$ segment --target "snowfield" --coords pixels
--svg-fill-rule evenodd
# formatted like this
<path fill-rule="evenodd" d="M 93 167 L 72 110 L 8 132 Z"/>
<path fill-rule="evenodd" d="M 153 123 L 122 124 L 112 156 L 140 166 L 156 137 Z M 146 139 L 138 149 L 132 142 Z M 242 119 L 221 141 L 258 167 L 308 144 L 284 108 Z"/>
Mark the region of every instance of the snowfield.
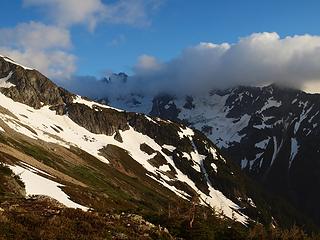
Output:
<path fill-rule="evenodd" d="M 63 185 L 38 175 L 42 171 L 30 166 L 26 165 L 23 167 L 16 165 L 14 166 L 8 166 L 15 174 L 19 176 L 24 183 L 25 184 L 26 194 L 30 196 L 33 195 L 45 195 L 53 198 L 57 200 L 66 206 L 72 208 L 79 208 L 87 212 L 88 208 L 72 201 L 69 198 L 62 190 Z"/>
<path fill-rule="evenodd" d="M 7 82 L 11 77 L 13 73 L 12 71 L 7 75 L 9 76 L 0 79 L 0 88 L 9 88 L 13 86 L 15 86 L 15 85 L 9 82 Z"/>

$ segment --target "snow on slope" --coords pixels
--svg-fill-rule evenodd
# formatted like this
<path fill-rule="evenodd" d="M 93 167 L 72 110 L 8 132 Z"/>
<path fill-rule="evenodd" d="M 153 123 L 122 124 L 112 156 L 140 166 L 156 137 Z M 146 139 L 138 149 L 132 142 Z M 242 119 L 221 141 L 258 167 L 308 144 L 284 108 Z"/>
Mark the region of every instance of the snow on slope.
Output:
<path fill-rule="evenodd" d="M 15 86 L 15 85 L 9 82 L 7 82 L 11 77 L 13 73 L 12 71 L 7 75 L 9 76 L 0 79 L 0 88 L 10 88 L 11 86 Z"/>
<path fill-rule="evenodd" d="M 185 103 L 184 99 L 176 101 L 177 107 L 182 110 L 179 114 L 179 119 L 187 119 L 196 128 L 201 130 L 204 125 L 214 126 L 213 132 L 215 133 L 210 136 L 219 147 L 226 146 L 231 142 L 235 141 L 241 138 L 237 132 L 241 128 L 240 125 L 246 125 L 248 120 L 246 116 L 241 119 L 237 123 L 233 123 L 234 119 L 226 118 L 229 109 L 225 107 L 225 103 L 229 96 L 229 95 L 222 96 L 216 95 L 209 96 L 209 94 L 200 98 L 194 99 L 194 105 L 198 107 L 191 109 L 187 109 L 183 108 Z"/>
<path fill-rule="evenodd" d="M 280 107 L 282 103 L 272 98 L 269 98 L 266 103 L 261 109 L 259 112 L 260 113 L 261 113 L 266 110 L 272 107 Z"/>
<path fill-rule="evenodd" d="M 131 97 L 129 99 L 128 96 L 121 96 L 111 100 L 112 106 L 116 106 L 117 108 L 129 110 L 133 112 L 138 112 L 147 114 L 151 111 L 153 103 L 153 97 L 151 96 L 146 96 L 137 95 L 133 96 L 129 96 Z"/>
<path fill-rule="evenodd" d="M 201 204 L 208 205 L 230 218 L 235 218 L 240 222 L 246 224 L 248 217 L 238 212 L 239 206 L 223 195 L 223 193 L 215 189 L 209 184 L 209 195 L 202 193 L 191 179 L 175 167 L 177 173 L 174 179 L 170 179 L 166 174 L 170 165 L 175 166 L 173 159 L 162 152 L 162 146 L 158 145 L 153 139 L 136 131 L 132 128 L 125 131 L 120 131 L 123 141 L 122 143 L 115 140 L 113 136 L 108 136 L 101 134 L 94 134 L 76 124 L 66 115 L 61 116 L 50 110 L 48 105 L 36 110 L 21 103 L 15 102 L 11 99 L 0 93 L 0 102 L 1 106 L 7 109 L 16 116 L 16 118 L 0 113 L 0 119 L 4 121 L 9 127 L 18 132 L 34 139 L 39 139 L 48 142 L 59 144 L 66 147 L 75 146 L 91 154 L 105 163 L 109 163 L 108 159 L 100 155 L 100 149 L 111 143 L 128 151 L 132 157 L 151 173 L 155 173 L 160 176 L 160 180 L 154 179 L 180 196 L 184 198 L 188 197 L 188 194 L 172 186 L 170 182 L 178 180 L 186 183 L 199 194 L 201 200 Z M 168 164 L 158 169 L 150 164 L 148 160 L 153 157 L 140 150 L 140 144 L 145 143 L 155 150 L 161 152 Z M 181 129 L 181 137 L 185 136 L 191 139 L 194 133 L 190 128 Z M 192 154 L 192 158 L 201 166 L 202 156 L 195 150 Z M 215 154 L 214 148 L 210 151 Z M 31 174 L 32 179 L 36 178 Z M 92 102 L 86 103 L 90 105 Z"/>
<path fill-rule="evenodd" d="M 298 153 L 299 145 L 296 138 L 291 138 L 291 152 L 289 162 L 289 168 L 291 168 L 292 163 L 297 153 Z"/>
<path fill-rule="evenodd" d="M 26 70 L 35 70 L 33 68 L 27 67 L 14 61 L 11 59 L 5 56 L 0 55 L 0 57 L 2 57 L 5 61 L 9 62 L 18 66 L 20 66 Z"/>
<path fill-rule="evenodd" d="M 27 195 L 45 195 L 53 198 L 64 204 L 66 206 L 72 208 L 79 208 L 87 212 L 88 208 L 74 202 L 70 200 L 68 196 L 59 188 L 64 186 L 63 185 L 43 177 L 39 175 L 42 171 L 30 166 L 26 165 L 23 167 L 17 165 L 13 166 L 8 166 L 16 175 L 20 176 L 21 180 L 24 182 Z"/>
<path fill-rule="evenodd" d="M 158 110 L 159 114 L 168 113 L 164 112 L 174 106 L 171 110 L 176 114 L 178 119 L 187 121 L 193 127 L 205 133 L 211 141 L 221 148 L 229 148 L 240 142 L 246 136 L 246 132 L 245 128 L 249 126 L 262 132 L 267 129 L 273 129 L 275 126 L 280 127 L 285 124 L 289 124 L 291 120 L 281 119 L 277 119 L 279 109 L 286 103 L 277 95 L 272 95 L 274 86 L 273 87 L 260 88 L 252 89 L 252 93 L 238 88 L 222 93 L 209 93 L 189 99 L 189 107 L 186 107 L 186 97 L 181 97 L 173 98 L 167 101 L 167 97 L 161 98 L 154 98 L 159 102 L 166 105 L 160 105 L 165 110 Z M 137 98 L 140 104 L 127 105 L 127 103 L 134 102 L 129 100 L 133 97 L 129 96 L 126 98 L 111 99 L 111 103 L 115 106 L 122 106 L 128 110 L 134 109 L 134 111 L 141 112 L 147 114 L 151 112 L 153 99 L 149 97 L 141 97 Z M 299 108 L 303 108 L 302 112 L 298 117 L 294 127 L 294 135 L 296 135 L 302 124 L 308 119 L 309 124 L 318 115 L 319 111 L 312 112 L 314 106 L 305 101 L 298 101 L 297 97 L 289 103 L 293 104 L 298 103 Z M 272 136 L 254 143 L 254 147 L 259 151 L 265 150 L 270 140 L 274 140 Z M 300 129 L 308 134 L 319 125 L 313 122 L 312 129 Z M 250 108 L 252 104 L 253 113 L 245 113 L 246 109 Z M 247 159 L 243 159 L 242 167 L 245 167 Z M 260 157 L 257 154 L 256 159 Z"/>
<path fill-rule="evenodd" d="M 189 109 L 183 107 L 186 103 L 184 98 L 180 98 L 170 101 L 164 108 L 168 108 L 170 104 L 175 104 L 180 111 L 178 118 L 182 120 L 185 119 L 195 128 L 201 130 L 205 126 L 213 126 L 212 133 L 207 136 L 219 147 L 228 147 L 230 143 L 240 141 L 242 137 L 238 132 L 242 129 L 247 126 L 250 119 L 250 115 L 245 115 L 238 119 L 226 117 L 230 110 L 230 108 L 226 107 L 226 101 L 232 93 L 227 94 L 223 96 L 208 93 L 204 96 L 193 99 L 193 104 L 197 107 Z M 113 106 L 120 107 L 127 110 L 149 114 L 152 108 L 152 98 L 148 97 L 143 98 L 138 98 L 141 104 L 132 104 L 131 101 L 124 99 L 125 98 L 113 99 L 111 102 Z"/>
<path fill-rule="evenodd" d="M 92 107 L 97 106 L 103 108 L 107 108 L 115 110 L 121 112 L 122 112 L 124 111 L 116 108 L 115 108 L 102 104 L 92 101 L 87 100 L 78 95 L 77 95 L 76 99 L 73 100 L 73 103 L 76 103 L 83 104 L 91 108 L 94 108 Z"/>

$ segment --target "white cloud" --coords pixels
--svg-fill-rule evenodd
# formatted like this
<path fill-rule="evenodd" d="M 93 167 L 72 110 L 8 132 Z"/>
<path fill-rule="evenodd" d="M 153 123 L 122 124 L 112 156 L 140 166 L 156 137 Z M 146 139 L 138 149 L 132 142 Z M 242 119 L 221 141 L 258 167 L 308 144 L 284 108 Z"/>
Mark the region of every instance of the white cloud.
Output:
<path fill-rule="evenodd" d="M 6 55 L 23 64 L 37 69 L 44 74 L 51 78 L 58 80 L 70 78 L 76 70 L 76 57 L 69 52 L 72 45 L 69 29 L 74 25 L 79 24 L 85 24 L 92 32 L 98 23 L 102 22 L 116 24 L 124 24 L 138 26 L 146 26 L 150 24 L 150 14 L 160 6 L 165 0 L 117 0 L 107 4 L 99 0 L 23 0 L 24 7 L 37 7 L 52 20 L 52 26 L 38 22 L 21 23 L 12 28 L 4 28 L 0 29 L 0 54 Z M 124 35 L 120 35 L 111 41 L 110 45 L 115 46 L 123 43 L 127 40 Z"/>
<path fill-rule="evenodd" d="M 184 92 L 188 91 L 192 92 L 206 90 L 213 88 L 224 88 L 239 85 L 262 85 L 275 83 L 303 88 L 305 85 L 320 82 L 320 36 L 302 35 L 291 36 L 282 38 L 276 33 L 255 33 L 247 37 L 240 38 L 238 42 L 233 44 L 223 43 L 224 44 L 205 43 L 201 43 L 196 46 L 185 49 L 180 55 L 170 61 L 161 63 L 155 58 L 151 56 L 144 57 L 138 60 L 137 66 L 144 66 L 142 67 L 134 67 L 135 74 L 132 78 L 136 83 L 137 88 L 142 85 L 150 91 L 155 89 L 158 91 L 175 90 Z M 144 68 L 145 65 L 148 69 L 147 74 Z M 160 68 L 152 66 L 161 66 Z"/>
<path fill-rule="evenodd" d="M 41 7 L 49 17 L 55 21 L 59 25 L 65 27 L 75 24 L 83 23 L 87 24 L 90 29 L 93 29 L 98 21 L 101 19 L 105 12 L 105 5 L 99 0 L 46 0 L 24 0 L 24 5 L 34 7 Z"/>
<path fill-rule="evenodd" d="M 118 0 L 108 4 L 103 3 L 101 0 L 24 0 L 24 5 L 32 7 L 40 7 L 56 23 L 61 26 L 67 27 L 76 24 L 86 24 L 92 31 L 99 22 L 106 22 L 118 24 L 125 24 L 137 26 L 144 26 L 150 24 L 149 14 L 157 8 L 165 0 Z"/>
<path fill-rule="evenodd" d="M 1 55 L 6 55 L 18 62 L 24 65 L 32 67 L 37 69 L 44 74 L 52 78 L 68 78 L 73 74 L 76 68 L 75 63 L 76 57 L 68 52 L 68 49 L 72 46 L 69 31 L 65 29 L 36 22 L 31 22 L 29 23 L 22 23 L 13 28 L 6 28 L 0 29 L 0 51 Z"/>
<path fill-rule="evenodd" d="M 42 23 L 32 21 L 28 23 L 22 23 L 13 28 L 6 28 L 0 29 L 0 44 L 10 46 L 16 48 L 16 47 L 31 48 L 43 49 L 52 48 L 67 48 L 71 47 L 71 41 L 69 31 L 59 27 L 46 25 Z"/>
<path fill-rule="evenodd" d="M 141 55 L 138 59 L 138 61 L 134 67 L 135 72 L 143 73 L 145 74 L 149 72 L 159 71 L 161 68 L 161 63 L 154 57 L 149 55 L 143 54 L 145 55 Z"/>
<path fill-rule="evenodd" d="M 177 94 L 201 94 L 212 89 L 222 89 L 239 85 L 260 86 L 275 83 L 305 89 L 311 92 L 320 92 L 320 36 L 302 35 L 290 36 L 282 38 L 276 33 L 255 33 L 246 37 L 240 38 L 238 42 L 217 44 L 211 43 L 201 43 L 195 46 L 184 49 L 178 56 L 166 62 L 162 62 L 152 55 L 141 55 L 133 69 L 134 74 L 130 77 L 126 83 L 116 82 L 107 85 L 93 77 L 74 78 L 68 84 L 68 88 L 72 89 L 79 93 L 93 97 L 116 96 L 125 96 L 133 92 L 153 95 L 162 92 Z"/>
<path fill-rule="evenodd" d="M 125 24 L 137 26 L 147 26 L 151 24 L 151 20 L 149 18 L 149 13 L 157 9 L 163 2 L 163 0 L 117 0 L 114 4 L 106 5 L 106 11 L 105 18 L 108 22 L 118 24 Z"/>

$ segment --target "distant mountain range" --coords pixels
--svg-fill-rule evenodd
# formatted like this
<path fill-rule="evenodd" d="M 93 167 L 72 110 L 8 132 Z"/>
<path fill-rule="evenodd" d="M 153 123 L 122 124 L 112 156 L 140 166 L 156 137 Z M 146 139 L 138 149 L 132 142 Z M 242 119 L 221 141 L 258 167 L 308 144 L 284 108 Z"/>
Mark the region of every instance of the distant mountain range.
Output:
<path fill-rule="evenodd" d="M 320 94 L 309 94 L 299 90 L 291 89 L 272 84 L 264 87 L 251 87 L 241 86 L 223 90 L 211 90 L 201 96 L 183 95 L 176 96 L 164 93 L 149 97 L 133 93 L 123 97 L 108 97 L 99 100 L 129 111 L 141 112 L 153 116 L 185 124 L 202 132 L 217 146 L 221 149 L 222 154 L 242 168 L 244 172 L 255 179 L 267 189 L 275 194 L 283 197 L 288 200 L 305 214 L 312 217 L 319 225 L 320 221 L 320 193 L 317 189 L 320 183 Z"/>

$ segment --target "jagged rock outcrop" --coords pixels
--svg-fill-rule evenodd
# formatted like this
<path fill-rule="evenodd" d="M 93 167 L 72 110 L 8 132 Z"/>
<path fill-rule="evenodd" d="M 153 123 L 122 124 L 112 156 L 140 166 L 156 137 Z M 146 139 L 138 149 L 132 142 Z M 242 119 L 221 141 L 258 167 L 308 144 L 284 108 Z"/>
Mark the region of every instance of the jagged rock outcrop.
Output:
<path fill-rule="evenodd" d="M 73 121 L 87 129 L 92 133 L 101 134 L 105 134 L 110 136 L 119 131 L 120 130 L 128 130 L 129 126 L 127 122 L 126 114 L 113 109 L 103 108 L 96 108 L 98 107 L 91 108 L 86 105 L 77 103 L 67 104 L 67 111 L 68 115 Z"/>
<path fill-rule="evenodd" d="M 12 83 L 14 86 L 8 88 L 4 88 L 0 89 L 2 93 L 16 101 L 23 103 L 35 108 L 38 109 L 44 105 L 51 105 L 49 106 L 62 105 L 72 102 L 74 95 L 63 89 L 57 86 L 47 78 L 39 72 L 35 70 L 30 70 L 23 67 L 7 61 L 3 58 L 0 57 L 0 78 L 6 77 L 10 74 L 11 76 L 8 82 Z"/>

